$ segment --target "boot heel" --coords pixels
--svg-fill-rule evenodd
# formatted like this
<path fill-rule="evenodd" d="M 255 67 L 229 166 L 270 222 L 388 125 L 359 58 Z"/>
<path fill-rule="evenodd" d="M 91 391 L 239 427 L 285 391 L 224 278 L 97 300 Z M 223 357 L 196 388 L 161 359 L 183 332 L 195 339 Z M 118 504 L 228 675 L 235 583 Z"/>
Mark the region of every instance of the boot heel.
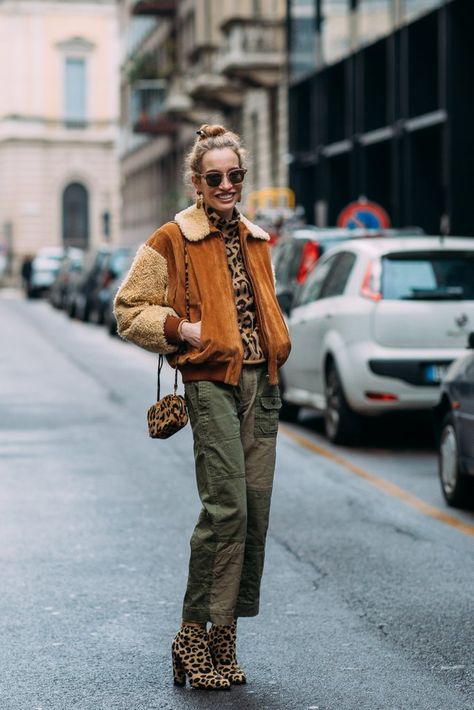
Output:
<path fill-rule="evenodd" d="M 174 684 L 178 686 L 184 686 L 186 681 L 186 675 L 180 658 L 176 652 L 172 650 L 172 658 L 173 676 Z"/>

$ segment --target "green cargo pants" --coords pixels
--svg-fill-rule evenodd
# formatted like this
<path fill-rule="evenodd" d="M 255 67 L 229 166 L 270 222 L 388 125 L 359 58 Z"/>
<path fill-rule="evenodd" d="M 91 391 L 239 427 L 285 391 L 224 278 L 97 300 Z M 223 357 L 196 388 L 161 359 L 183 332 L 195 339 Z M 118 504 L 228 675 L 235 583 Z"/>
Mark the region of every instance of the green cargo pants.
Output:
<path fill-rule="evenodd" d="M 245 365 L 237 387 L 209 381 L 185 383 L 185 392 L 193 434 L 197 483 L 202 509 L 191 539 L 191 552 L 188 581 L 183 608 L 183 620 L 203 623 L 230 624 L 237 616 L 253 616 L 258 614 L 260 586 L 273 480 L 279 408 L 281 403 L 278 386 L 268 385 L 265 365 Z"/>

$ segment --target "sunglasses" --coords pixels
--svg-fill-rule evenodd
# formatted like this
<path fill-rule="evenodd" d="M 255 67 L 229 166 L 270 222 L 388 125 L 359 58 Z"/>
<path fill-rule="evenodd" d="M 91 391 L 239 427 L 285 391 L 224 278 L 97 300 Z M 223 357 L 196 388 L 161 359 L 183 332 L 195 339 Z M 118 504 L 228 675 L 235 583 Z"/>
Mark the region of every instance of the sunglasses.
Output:
<path fill-rule="evenodd" d="M 210 171 L 204 174 L 199 174 L 199 177 L 204 177 L 208 186 L 214 188 L 219 186 L 222 182 L 225 176 L 227 176 L 229 181 L 232 185 L 236 185 L 242 183 L 247 170 L 242 168 L 235 168 L 237 169 L 232 169 L 226 173 L 223 173 L 219 171 Z"/>

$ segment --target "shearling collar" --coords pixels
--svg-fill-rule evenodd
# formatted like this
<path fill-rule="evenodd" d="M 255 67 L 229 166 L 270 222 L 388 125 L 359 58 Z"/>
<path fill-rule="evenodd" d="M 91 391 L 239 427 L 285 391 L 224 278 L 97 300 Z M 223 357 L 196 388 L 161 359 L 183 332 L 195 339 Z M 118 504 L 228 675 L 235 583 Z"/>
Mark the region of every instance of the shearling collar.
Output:
<path fill-rule="evenodd" d="M 210 224 L 207 217 L 203 209 L 197 209 L 196 205 L 192 205 L 175 215 L 175 219 L 187 241 L 201 241 L 217 229 Z M 267 241 L 271 238 L 264 230 L 251 222 L 240 213 L 240 220 L 243 225 L 250 236 Z"/>

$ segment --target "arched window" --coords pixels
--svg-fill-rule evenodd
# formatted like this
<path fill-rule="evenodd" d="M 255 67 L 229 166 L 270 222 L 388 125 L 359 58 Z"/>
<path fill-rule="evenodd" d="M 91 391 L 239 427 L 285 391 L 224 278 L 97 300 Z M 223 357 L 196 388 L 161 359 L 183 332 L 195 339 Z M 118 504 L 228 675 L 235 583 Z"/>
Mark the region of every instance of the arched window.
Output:
<path fill-rule="evenodd" d="M 71 183 L 64 189 L 62 201 L 62 236 L 64 246 L 72 246 L 84 249 L 87 249 L 89 244 L 89 203 L 88 193 L 85 187 L 79 183 Z"/>

